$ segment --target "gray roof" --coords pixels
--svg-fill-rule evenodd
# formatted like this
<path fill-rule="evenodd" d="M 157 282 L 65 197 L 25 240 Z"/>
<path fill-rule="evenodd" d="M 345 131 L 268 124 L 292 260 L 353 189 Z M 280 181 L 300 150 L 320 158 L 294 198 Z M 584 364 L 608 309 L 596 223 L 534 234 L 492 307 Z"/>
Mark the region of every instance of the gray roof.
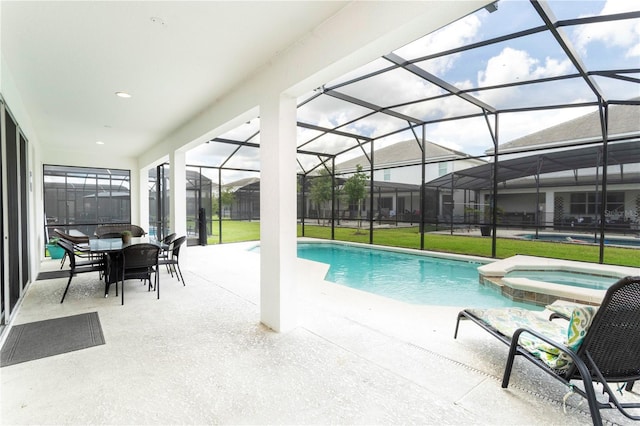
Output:
<path fill-rule="evenodd" d="M 234 192 L 240 189 L 256 183 L 260 182 L 260 177 L 247 177 L 222 185 L 223 190 L 227 191 Z"/>
<path fill-rule="evenodd" d="M 504 153 L 512 150 L 537 146 L 572 143 L 603 140 L 598 110 L 574 119 L 499 145 L 499 152 Z M 609 110 L 609 138 L 613 139 L 620 136 L 640 135 L 640 106 L 634 105 L 610 105 Z M 492 153 L 494 149 L 489 149 L 486 153 Z"/>
<path fill-rule="evenodd" d="M 517 179 L 536 175 L 569 170 L 575 170 L 594 166 L 594 162 L 602 148 L 601 146 L 588 146 L 579 148 L 550 152 L 544 152 L 528 156 L 521 156 L 499 162 L 498 175 L 498 181 L 502 183 Z M 492 162 L 484 165 L 453 172 L 456 189 L 490 189 L 492 182 Z M 608 165 L 618 165 L 640 163 L 640 153 L 639 144 L 637 140 L 610 144 L 608 148 Z M 450 173 L 426 183 L 430 187 L 446 187 L 451 185 L 452 174 Z M 638 183 L 638 178 L 632 173 L 626 173 L 623 183 Z M 619 174 L 624 174 L 624 169 L 621 168 Z"/>
<path fill-rule="evenodd" d="M 416 140 L 413 139 L 401 142 L 374 151 L 374 159 L 376 167 L 389 167 L 406 165 L 418 163 L 422 161 L 422 152 Z M 468 155 L 428 141 L 425 143 L 426 149 L 426 156 L 427 162 L 468 158 Z M 336 165 L 336 171 L 341 172 L 355 170 L 357 165 L 361 165 L 365 169 L 369 169 L 369 162 L 365 156 L 362 155 L 353 159 L 345 161 Z"/>

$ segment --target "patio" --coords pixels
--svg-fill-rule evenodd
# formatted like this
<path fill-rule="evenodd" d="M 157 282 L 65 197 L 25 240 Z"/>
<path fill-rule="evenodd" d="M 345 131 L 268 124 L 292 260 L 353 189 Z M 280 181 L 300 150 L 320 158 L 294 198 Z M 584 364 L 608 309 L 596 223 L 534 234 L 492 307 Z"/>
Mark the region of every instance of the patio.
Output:
<path fill-rule="evenodd" d="M 578 397 L 569 397 L 566 415 L 561 404 L 567 389 L 527 364 L 519 362 L 508 390 L 499 388 L 507 348 L 470 322 L 462 325 L 459 339 L 452 339 L 458 307 L 414 306 L 324 282 L 325 266 L 298 259 L 298 324 L 289 333 L 275 333 L 260 324 L 259 301 L 259 255 L 246 250 L 252 243 L 189 247 L 182 259 L 186 288 L 163 271 L 160 301 L 134 281 L 127 282 L 127 303 L 121 307 L 118 297 L 102 298 L 102 283 L 90 275 L 76 277 L 64 304 L 58 303 L 66 279 L 33 282 L 13 324 L 97 311 L 107 344 L 2 368 L 1 381 L 2 402 L 0 423 L 7 424 L 536 424 L 590 424 L 588 410 Z M 602 412 L 605 421 L 621 424 L 629 421 L 612 410 Z M 41 270 L 57 269 L 58 261 L 45 260 Z"/>

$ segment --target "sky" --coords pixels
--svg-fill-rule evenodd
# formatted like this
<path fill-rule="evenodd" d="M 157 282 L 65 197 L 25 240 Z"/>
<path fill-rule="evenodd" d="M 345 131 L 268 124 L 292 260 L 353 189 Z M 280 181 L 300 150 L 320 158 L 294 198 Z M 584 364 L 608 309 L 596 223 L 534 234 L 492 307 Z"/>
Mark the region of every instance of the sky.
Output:
<path fill-rule="evenodd" d="M 546 32 L 415 63 L 418 67 L 460 89 L 471 89 L 576 73 L 576 69 L 551 34 Z M 394 51 L 395 56 L 410 60 L 544 24 L 529 2 L 524 0 L 499 0 L 497 12 L 491 13 L 483 9 Z M 587 70 L 640 69 L 640 19 L 562 27 Z M 558 82 L 472 92 L 472 96 L 489 105 L 502 109 L 596 101 L 594 94 L 580 78 Z M 444 90 L 404 70 L 395 69 L 364 81 L 335 88 L 340 92 L 380 106 L 387 107 L 443 94 Z M 431 124 L 426 127 L 426 137 L 429 141 L 473 155 L 481 155 L 494 144 L 487 123 L 484 118 Z M 499 143 L 504 143 L 591 112 L 594 108 L 567 108 L 540 112 L 500 114 L 498 133 Z M 370 111 L 324 95 L 298 108 L 298 121 L 331 128 L 365 114 Z M 553 14 L 560 20 L 640 10 L 640 2 L 627 0 L 548 1 Z M 453 96 L 435 101 L 398 106 L 393 110 L 425 121 L 481 112 L 478 108 Z M 380 113 L 365 120 L 345 126 L 341 130 L 376 138 L 406 126 L 408 122 Z M 640 84 L 597 76 L 596 83 L 609 99 L 627 99 L 640 96 Z M 328 135 L 304 146 L 305 149 L 321 152 L 334 152 L 357 145 L 353 139 Z M 209 144 L 187 155 L 187 159 L 219 165 L 231 147 Z M 331 88 L 358 76 L 389 67 L 393 63 L 380 58 L 324 85 Z M 244 149 L 226 164 L 230 167 L 259 168 L 259 154 L 257 149 Z M 255 119 L 222 137 L 244 140 L 259 129 L 259 119 Z M 414 137 L 411 133 L 405 132 L 376 140 L 376 149 Z M 319 132 L 298 128 L 298 142 L 299 146 L 317 136 Z M 319 160 L 314 157 L 304 157 L 299 159 L 306 170 Z M 363 153 L 356 149 L 336 160 L 343 161 Z M 226 182 L 242 174 L 228 172 Z M 259 136 L 251 141 L 259 142 Z"/>

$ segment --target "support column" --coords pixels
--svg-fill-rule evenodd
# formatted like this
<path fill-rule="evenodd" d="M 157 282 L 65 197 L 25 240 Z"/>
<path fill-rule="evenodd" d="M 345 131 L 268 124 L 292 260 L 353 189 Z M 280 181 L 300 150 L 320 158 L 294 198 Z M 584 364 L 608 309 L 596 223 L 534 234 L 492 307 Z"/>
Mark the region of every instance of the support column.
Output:
<path fill-rule="evenodd" d="M 170 227 L 178 236 L 187 235 L 186 192 L 186 159 L 185 152 L 181 151 L 173 151 L 170 155 Z"/>
<path fill-rule="evenodd" d="M 149 168 L 144 168 L 139 170 L 138 187 L 138 208 L 139 216 L 137 220 L 133 222 L 138 224 L 150 234 L 151 230 L 149 220 Z M 158 230 L 156 230 L 156 236 L 160 236 Z"/>
<path fill-rule="evenodd" d="M 546 227 L 553 229 L 555 212 L 555 193 L 552 189 L 545 192 L 545 212 L 544 219 Z"/>
<path fill-rule="evenodd" d="M 260 106 L 261 128 L 260 154 L 261 162 L 260 191 L 260 233 L 261 237 L 260 296 L 260 308 L 261 322 L 275 331 L 284 333 L 296 327 L 296 309 L 295 272 L 297 255 L 296 250 L 296 106 L 295 99 L 282 96 L 265 99 Z"/>

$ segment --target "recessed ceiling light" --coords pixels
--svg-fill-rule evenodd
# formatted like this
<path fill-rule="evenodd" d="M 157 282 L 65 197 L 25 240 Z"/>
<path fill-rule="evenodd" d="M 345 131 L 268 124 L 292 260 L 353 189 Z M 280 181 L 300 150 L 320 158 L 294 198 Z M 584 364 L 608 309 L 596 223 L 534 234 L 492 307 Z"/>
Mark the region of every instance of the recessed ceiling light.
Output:
<path fill-rule="evenodd" d="M 102 141 L 96 141 L 96 144 L 100 145 L 104 145 L 104 142 Z"/>
<path fill-rule="evenodd" d="M 128 93 L 120 91 L 116 92 L 115 91 L 115 95 L 122 98 L 131 98 L 131 95 Z"/>
<path fill-rule="evenodd" d="M 166 24 L 164 20 L 160 17 L 154 16 L 150 18 L 150 19 L 152 23 L 157 24 L 161 26 L 166 26 Z"/>

